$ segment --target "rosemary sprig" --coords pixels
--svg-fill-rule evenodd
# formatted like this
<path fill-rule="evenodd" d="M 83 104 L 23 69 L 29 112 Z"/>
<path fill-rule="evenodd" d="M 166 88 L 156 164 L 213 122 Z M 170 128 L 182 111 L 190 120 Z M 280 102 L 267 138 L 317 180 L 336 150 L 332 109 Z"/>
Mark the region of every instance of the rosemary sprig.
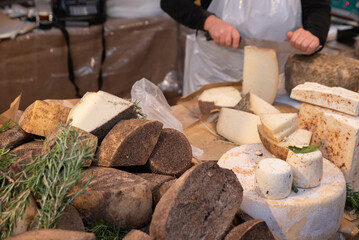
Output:
<path fill-rule="evenodd" d="M 139 101 L 138 100 L 134 101 L 133 101 L 129 98 L 125 98 L 125 100 L 126 100 L 133 103 L 135 107 L 137 114 L 138 118 L 141 119 L 146 119 L 147 117 L 147 115 L 146 114 L 142 112 L 142 108 L 138 105 Z"/>
<path fill-rule="evenodd" d="M 38 229 L 47 228 L 55 228 L 58 220 L 62 215 L 64 209 L 69 204 L 83 191 L 92 179 L 91 178 L 79 188 L 80 190 L 76 193 L 71 190 L 81 181 L 84 176 L 82 169 L 84 160 L 93 157 L 93 150 L 96 146 L 87 138 L 81 138 L 81 135 L 69 126 L 60 126 L 60 132 L 56 137 L 55 143 L 51 149 L 46 153 L 38 157 L 33 161 L 25 166 L 24 171 L 17 175 L 17 180 L 13 183 L 5 184 L 0 187 L 0 207 L 1 205 L 0 229 L 2 229 L 2 238 L 9 236 L 15 224 L 22 216 L 26 208 L 30 194 L 33 194 L 39 207 L 37 215 L 34 220 L 33 227 Z"/>
<path fill-rule="evenodd" d="M 122 229 L 115 225 L 111 226 L 107 224 L 98 223 L 90 222 L 85 222 L 85 229 L 87 232 L 91 232 L 95 234 L 97 240 L 119 240 L 123 238 L 129 231 L 129 229 Z"/>
<path fill-rule="evenodd" d="M 347 183 L 346 186 L 346 198 L 345 209 L 348 210 L 353 210 L 353 209 L 357 212 L 359 212 L 359 192 L 356 192 L 352 190 L 349 183 Z"/>

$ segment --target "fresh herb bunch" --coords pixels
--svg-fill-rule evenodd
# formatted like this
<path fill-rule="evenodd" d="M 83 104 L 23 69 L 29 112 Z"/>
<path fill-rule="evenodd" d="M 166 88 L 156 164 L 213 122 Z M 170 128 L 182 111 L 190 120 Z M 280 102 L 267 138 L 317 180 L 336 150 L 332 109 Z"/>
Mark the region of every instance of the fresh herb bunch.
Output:
<path fill-rule="evenodd" d="M 17 125 L 18 124 L 14 121 L 10 119 L 8 120 L 3 124 L 2 125 L 0 128 L 0 133 L 2 133 L 8 130 Z"/>
<path fill-rule="evenodd" d="M 90 222 L 85 222 L 85 229 L 87 232 L 91 232 L 95 234 L 97 240 L 119 240 L 125 237 L 129 231 L 129 229 L 122 229 L 119 227 L 114 225 L 112 226 L 106 224 Z"/>
<path fill-rule="evenodd" d="M 359 192 L 356 192 L 352 190 L 349 183 L 347 183 L 346 186 L 346 198 L 345 209 L 347 210 L 351 210 L 355 209 L 356 212 L 359 212 Z"/>
<path fill-rule="evenodd" d="M 79 188 L 80 190 L 76 193 L 71 190 L 79 184 L 84 175 L 82 168 L 85 160 L 93 157 L 93 151 L 96 145 L 87 138 L 82 138 L 80 134 L 69 126 L 61 125 L 59 130 L 59 134 L 55 137 L 55 142 L 48 151 L 44 154 L 35 158 L 32 162 L 26 165 L 24 170 L 16 176 L 16 180 L 6 185 L 1 186 L 0 193 L 1 208 L 0 227 L 2 231 L 2 238 L 9 236 L 15 224 L 22 216 L 28 203 L 28 200 L 31 194 L 34 196 L 39 207 L 37 216 L 35 217 L 33 227 L 38 229 L 47 228 L 55 228 L 58 221 L 67 205 L 71 203 L 86 187 L 92 179 L 91 178 Z"/>
<path fill-rule="evenodd" d="M 135 100 L 137 101 L 133 101 L 129 98 L 125 98 L 125 100 L 126 100 L 133 103 L 134 105 L 139 119 L 146 119 L 147 117 L 147 115 L 142 112 L 142 108 L 138 105 L 139 101 Z"/>
<path fill-rule="evenodd" d="M 305 146 L 301 148 L 294 146 L 288 146 L 288 148 L 292 151 L 296 153 L 307 153 L 312 152 L 316 150 L 320 147 L 321 147 L 322 143 L 321 141 L 318 145 Z"/>

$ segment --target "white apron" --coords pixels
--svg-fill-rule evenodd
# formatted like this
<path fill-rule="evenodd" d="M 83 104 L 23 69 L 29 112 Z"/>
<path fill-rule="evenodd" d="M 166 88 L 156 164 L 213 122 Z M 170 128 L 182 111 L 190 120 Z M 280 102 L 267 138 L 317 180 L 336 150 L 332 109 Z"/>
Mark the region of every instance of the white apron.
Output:
<path fill-rule="evenodd" d="M 208 9 L 209 11 L 214 13 L 219 18 L 235 26 L 241 36 L 268 40 L 285 41 L 287 32 L 292 31 L 301 27 L 301 0 L 213 0 Z M 185 95 L 193 92 L 206 84 L 218 82 L 237 81 L 242 81 L 243 55 L 243 50 L 237 50 L 227 47 L 218 46 L 212 41 L 206 41 L 203 33 L 199 33 L 197 37 L 193 34 L 187 36 L 186 43 L 185 66 L 184 72 L 183 93 Z M 282 72 L 283 68 L 289 54 L 280 54 L 278 57 L 280 71 Z"/>

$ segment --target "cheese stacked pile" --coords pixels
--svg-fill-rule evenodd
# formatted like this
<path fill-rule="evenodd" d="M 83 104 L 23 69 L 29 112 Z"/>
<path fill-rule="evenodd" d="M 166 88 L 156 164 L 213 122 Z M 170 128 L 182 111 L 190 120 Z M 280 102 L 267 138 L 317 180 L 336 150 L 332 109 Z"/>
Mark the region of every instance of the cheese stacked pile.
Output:
<path fill-rule="evenodd" d="M 354 92 L 338 87 L 331 88 L 315 83 L 308 82 L 304 84 L 299 85 L 292 90 L 291 98 L 304 102 L 300 108 L 298 116 L 300 128 L 304 128 L 313 132 L 312 144 L 324 143 L 320 149 L 324 157 L 328 159 L 341 169 L 347 181 L 355 191 L 359 191 L 359 181 L 355 180 L 359 178 L 359 93 Z"/>

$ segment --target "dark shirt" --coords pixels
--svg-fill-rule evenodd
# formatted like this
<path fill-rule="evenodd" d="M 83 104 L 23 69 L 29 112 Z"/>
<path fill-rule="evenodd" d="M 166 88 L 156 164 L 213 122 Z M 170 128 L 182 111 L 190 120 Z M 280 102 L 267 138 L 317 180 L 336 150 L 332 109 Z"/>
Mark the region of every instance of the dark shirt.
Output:
<path fill-rule="evenodd" d="M 193 0 L 161 0 L 161 8 L 166 12 L 174 19 L 184 25 L 191 28 L 203 30 L 204 23 L 208 16 L 212 14 L 206 10 L 212 1 L 213 0 L 201 0 L 201 7 L 193 3 Z M 302 24 L 304 29 L 311 32 L 314 36 L 318 37 L 321 45 L 324 46 L 326 40 L 330 25 L 330 0 L 301 0 L 302 10 Z"/>

